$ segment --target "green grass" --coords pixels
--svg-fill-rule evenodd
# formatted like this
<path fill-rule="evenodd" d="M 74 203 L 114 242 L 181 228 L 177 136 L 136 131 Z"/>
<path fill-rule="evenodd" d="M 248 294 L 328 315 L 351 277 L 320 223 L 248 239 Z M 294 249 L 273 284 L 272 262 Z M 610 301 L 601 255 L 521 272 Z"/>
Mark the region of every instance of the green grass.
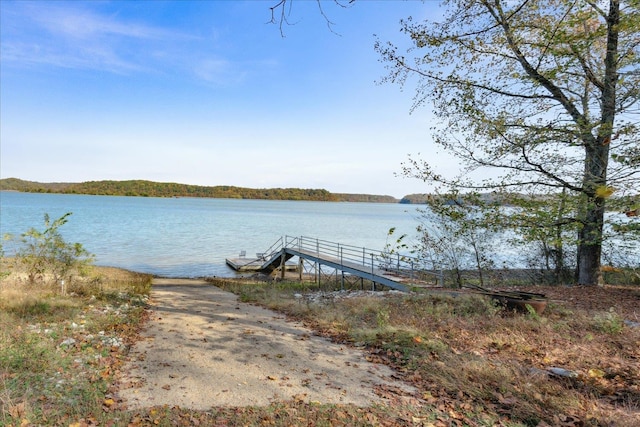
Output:
<path fill-rule="evenodd" d="M 121 273 L 117 276 L 103 277 L 99 288 L 90 283 L 83 292 L 74 292 L 64 296 L 56 294 L 54 290 L 44 285 L 32 286 L 18 280 L 11 281 L 11 276 L 5 277 L 0 285 L 0 425 L 69 425 L 88 415 L 105 423 L 111 416 L 102 409 L 126 346 L 113 347 L 113 343 L 123 343 L 129 337 L 121 332 L 122 326 L 138 325 L 144 313 L 144 295 L 150 290 L 151 276 Z"/>

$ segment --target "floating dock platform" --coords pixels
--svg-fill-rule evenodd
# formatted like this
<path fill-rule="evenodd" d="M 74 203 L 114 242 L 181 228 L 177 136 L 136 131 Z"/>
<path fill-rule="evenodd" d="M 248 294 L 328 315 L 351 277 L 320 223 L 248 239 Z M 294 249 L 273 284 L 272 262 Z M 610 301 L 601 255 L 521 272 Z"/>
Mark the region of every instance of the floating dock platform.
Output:
<path fill-rule="evenodd" d="M 226 264 L 233 269 L 240 272 L 259 272 L 264 270 L 265 258 L 238 257 L 233 258 L 226 258 Z M 298 263 L 292 262 L 287 262 L 285 265 L 285 271 L 297 271 L 299 266 Z"/>

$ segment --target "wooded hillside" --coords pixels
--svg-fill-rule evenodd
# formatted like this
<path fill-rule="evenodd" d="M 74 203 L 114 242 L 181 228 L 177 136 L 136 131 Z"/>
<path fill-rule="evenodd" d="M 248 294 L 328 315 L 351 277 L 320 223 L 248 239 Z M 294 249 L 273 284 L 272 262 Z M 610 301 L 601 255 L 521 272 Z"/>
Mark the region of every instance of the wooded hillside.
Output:
<path fill-rule="evenodd" d="M 359 194 L 332 193 L 323 189 L 280 188 L 258 189 L 230 186 L 203 186 L 173 183 L 164 183 L 142 180 L 114 181 L 110 180 L 100 181 L 91 181 L 79 183 L 42 183 L 22 180 L 15 178 L 0 179 L 0 191 L 15 191 L 24 192 L 102 195 L 147 197 L 194 197 L 217 198 L 289 200 L 326 201 L 367 202 L 395 203 L 399 201 L 391 196 Z"/>

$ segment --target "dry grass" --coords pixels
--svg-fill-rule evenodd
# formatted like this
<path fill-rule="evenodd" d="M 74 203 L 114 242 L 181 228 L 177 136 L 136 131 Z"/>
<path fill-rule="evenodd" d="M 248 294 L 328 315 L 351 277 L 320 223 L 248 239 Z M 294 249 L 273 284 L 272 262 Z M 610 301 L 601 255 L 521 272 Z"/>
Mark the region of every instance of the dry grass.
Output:
<path fill-rule="evenodd" d="M 639 321 L 640 291 L 639 287 L 575 288 L 544 288 L 528 289 L 549 295 L 552 301 L 543 315 L 506 313 L 479 296 L 453 297 L 446 294 L 331 293 L 325 284 L 321 295 L 313 283 L 216 280 L 214 284 L 237 293 L 243 301 L 258 303 L 288 314 L 334 340 L 363 348 L 369 359 L 393 366 L 401 377 L 421 390 L 414 406 L 391 401 L 388 405 L 369 408 L 284 402 L 257 408 L 213 408 L 205 413 L 179 408 L 156 408 L 132 413 L 121 408 L 116 394 L 118 371 L 144 317 L 144 294 L 149 291 L 150 277 L 116 269 L 95 268 L 62 295 L 57 287 L 29 287 L 13 269 L 0 283 L 0 425 L 108 425 L 113 426 L 172 425 L 281 426 L 339 425 L 526 426 L 640 426 L 640 328 L 629 326 Z M 568 378 L 550 374 L 551 368 L 563 368 L 575 374 Z"/>
<path fill-rule="evenodd" d="M 366 294 L 346 298 L 344 293 L 334 293 L 334 297 L 314 298 L 296 283 L 296 291 L 288 290 L 286 284 L 242 284 L 219 280 L 216 285 L 235 291 L 245 298 L 284 312 L 307 323 L 321 333 L 342 341 L 367 348 L 372 359 L 392 365 L 409 381 L 421 389 L 425 402 L 450 414 L 447 423 L 459 420 L 466 425 L 587 425 L 640 426 L 640 327 L 630 327 L 625 321 L 636 322 L 640 303 L 640 287 L 577 288 L 535 288 L 535 292 L 548 293 L 553 300 L 543 315 L 505 313 L 480 296 L 456 298 L 442 294 L 423 294 L 401 295 L 389 293 L 382 297 Z M 572 372 L 570 378 L 551 374 L 554 367 Z"/>
<path fill-rule="evenodd" d="M 68 425 L 88 414 L 95 414 L 96 419 L 108 420 L 108 415 L 102 409 L 108 399 L 114 375 L 130 341 L 135 337 L 136 326 L 144 317 L 145 294 L 150 290 L 151 277 L 134 273 L 98 268 L 92 269 L 89 275 L 78 280 L 63 293 L 61 287 L 44 284 L 29 284 L 18 269 L 13 267 L 2 270 L 12 272 L 3 276 L 0 282 L 0 425 L 12 426 L 45 425 Z"/>

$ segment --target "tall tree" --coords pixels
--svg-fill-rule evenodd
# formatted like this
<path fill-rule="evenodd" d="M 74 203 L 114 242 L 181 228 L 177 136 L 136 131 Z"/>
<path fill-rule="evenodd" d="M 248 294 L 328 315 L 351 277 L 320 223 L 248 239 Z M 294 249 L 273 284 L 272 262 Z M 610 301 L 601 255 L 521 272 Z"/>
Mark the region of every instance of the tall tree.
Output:
<path fill-rule="evenodd" d="M 599 283 L 605 207 L 608 196 L 637 191 L 640 169 L 640 150 L 637 106 L 640 94 L 640 0 L 445 0 L 445 16 L 440 22 L 418 21 L 409 18 L 401 22 L 401 31 L 411 38 L 412 47 L 402 54 L 395 45 L 378 41 L 375 46 L 391 72 L 383 81 L 417 85 L 413 109 L 433 101 L 435 115 L 443 121 L 433 128 L 435 142 L 460 159 L 464 169 L 458 177 L 450 178 L 439 175 L 429 162 L 412 158 L 405 166 L 405 173 L 455 189 L 498 189 L 559 192 L 563 190 L 580 197 L 579 207 L 573 218 L 561 218 L 577 223 L 577 280 L 579 284 L 592 285 Z M 498 171 L 493 177 L 474 182 L 469 173 L 480 168 L 492 168 Z"/>

